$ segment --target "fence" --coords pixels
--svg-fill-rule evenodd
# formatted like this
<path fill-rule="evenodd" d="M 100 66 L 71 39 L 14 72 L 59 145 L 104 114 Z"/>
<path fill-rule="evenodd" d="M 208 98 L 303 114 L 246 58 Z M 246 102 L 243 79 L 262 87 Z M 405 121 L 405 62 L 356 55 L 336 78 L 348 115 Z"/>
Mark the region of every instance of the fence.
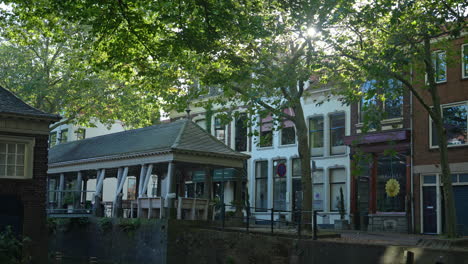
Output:
<path fill-rule="evenodd" d="M 47 193 L 47 214 L 92 214 L 93 209 L 92 200 L 94 196 L 94 191 L 88 191 L 66 190 L 61 191 L 55 190 L 49 190 Z"/>
<path fill-rule="evenodd" d="M 222 229 L 226 229 L 226 222 L 232 220 L 238 220 L 243 224 L 246 232 L 252 231 L 252 228 L 259 228 L 265 230 L 266 225 L 269 228 L 269 233 L 273 234 L 281 230 L 283 234 L 297 235 L 299 238 L 304 237 L 303 232 L 303 228 L 308 225 L 312 225 L 312 239 L 317 241 L 319 228 L 318 229 L 317 218 L 326 216 L 328 214 L 319 213 L 319 211 L 287 210 L 279 210 L 272 208 L 267 209 L 263 208 L 249 207 L 243 207 L 242 216 L 236 216 L 234 211 L 226 211 L 227 207 L 235 210 L 235 206 L 231 205 L 222 204 L 215 206 L 217 217 L 215 217 L 220 223 Z M 258 209 L 265 211 L 269 213 L 270 217 L 269 219 L 260 219 L 252 218 L 251 211 Z M 312 214 L 312 219 L 311 223 L 302 223 L 302 215 L 306 213 Z M 289 215 L 289 217 L 281 217 L 284 216 Z M 250 222 L 255 221 L 253 224 Z M 286 219 L 290 217 L 290 220 Z M 288 231 L 290 232 L 283 232 Z"/>

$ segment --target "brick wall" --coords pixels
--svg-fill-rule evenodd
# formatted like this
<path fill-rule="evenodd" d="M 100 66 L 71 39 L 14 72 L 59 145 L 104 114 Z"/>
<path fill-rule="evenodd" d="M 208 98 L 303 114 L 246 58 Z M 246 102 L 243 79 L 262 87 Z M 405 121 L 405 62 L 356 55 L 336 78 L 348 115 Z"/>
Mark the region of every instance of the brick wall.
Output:
<path fill-rule="evenodd" d="M 33 178 L 26 180 L 0 179 L 0 195 L 14 196 L 22 202 L 24 208 L 23 219 L 23 235 L 29 237 L 32 241 L 29 249 L 33 257 L 33 263 L 46 263 L 47 259 L 47 235 L 45 203 L 46 201 L 46 182 L 47 170 L 48 148 L 48 135 L 42 135 L 20 134 L 12 133 L 0 132 L 0 135 L 20 136 L 25 137 L 31 137 L 35 138 L 33 169 Z"/>

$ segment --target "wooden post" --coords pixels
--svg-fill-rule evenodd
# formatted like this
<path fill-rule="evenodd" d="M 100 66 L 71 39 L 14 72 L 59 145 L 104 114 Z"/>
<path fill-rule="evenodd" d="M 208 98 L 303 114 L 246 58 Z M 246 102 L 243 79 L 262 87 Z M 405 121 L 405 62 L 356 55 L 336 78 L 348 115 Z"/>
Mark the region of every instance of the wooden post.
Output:
<path fill-rule="evenodd" d="M 166 200 L 167 214 L 166 216 L 170 219 L 174 219 L 176 216 L 175 208 L 174 207 L 174 201 L 176 197 L 175 188 L 176 188 L 175 173 L 175 164 L 171 161 L 168 165 L 167 180 L 167 189 Z"/>
<path fill-rule="evenodd" d="M 80 206 L 81 202 L 81 198 L 82 182 L 82 172 L 80 171 L 78 171 L 77 176 L 76 182 L 77 181 L 75 192 L 76 191 L 75 195 L 74 193 L 75 203 L 75 208 L 79 206 Z"/>
<path fill-rule="evenodd" d="M 96 191 L 95 196 L 94 208 L 94 212 L 96 216 L 101 217 L 105 214 L 101 205 L 102 199 L 102 195 L 103 183 L 105 176 L 105 169 L 102 169 L 97 171 Z"/>
<path fill-rule="evenodd" d="M 147 165 L 143 164 L 142 163 L 141 167 L 139 179 L 138 184 L 138 197 L 143 197 L 143 187 L 145 180 L 147 168 Z"/>
<path fill-rule="evenodd" d="M 122 192 L 125 181 L 128 174 L 128 167 L 124 167 L 126 168 L 119 168 L 118 171 L 118 180 L 117 185 L 116 192 L 113 203 L 113 217 L 117 217 L 122 216 L 121 207 L 122 207 L 121 202 L 122 204 Z"/>
<path fill-rule="evenodd" d="M 63 205 L 63 193 L 64 189 L 65 181 L 64 173 L 62 173 L 61 172 L 59 181 L 58 198 L 58 208 L 60 208 L 61 209 Z"/>
<path fill-rule="evenodd" d="M 142 190 L 141 190 L 142 192 L 141 197 L 147 197 L 146 192 L 147 194 L 148 183 L 151 177 L 153 168 L 153 164 L 150 164 L 147 168 L 145 175 L 145 179 L 143 183 Z"/>

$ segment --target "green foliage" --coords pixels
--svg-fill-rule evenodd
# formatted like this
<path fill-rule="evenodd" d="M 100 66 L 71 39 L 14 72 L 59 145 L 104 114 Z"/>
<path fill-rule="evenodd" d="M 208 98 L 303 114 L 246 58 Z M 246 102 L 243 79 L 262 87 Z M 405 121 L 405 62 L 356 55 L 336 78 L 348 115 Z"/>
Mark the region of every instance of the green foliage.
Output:
<path fill-rule="evenodd" d="M 5 230 L 0 233 L 0 263 L 18 264 L 29 263 L 31 258 L 23 248 L 31 241 L 27 238 L 24 238 L 21 240 L 13 233 L 11 227 L 7 226 Z"/>
<path fill-rule="evenodd" d="M 119 219 L 119 221 L 118 225 L 121 229 L 122 230 L 128 233 L 131 233 L 139 228 L 141 224 L 140 219 L 131 219 L 121 218 L 123 219 Z"/>
<path fill-rule="evenodd" d="M 112 229 L 113 223 L 113 222 L 112 218 L 108 218 L 104 217 L 102 218 L 100 218 L 97 220 L 97 224 L 101 230 L 101 231 L 106 232 Z"/>

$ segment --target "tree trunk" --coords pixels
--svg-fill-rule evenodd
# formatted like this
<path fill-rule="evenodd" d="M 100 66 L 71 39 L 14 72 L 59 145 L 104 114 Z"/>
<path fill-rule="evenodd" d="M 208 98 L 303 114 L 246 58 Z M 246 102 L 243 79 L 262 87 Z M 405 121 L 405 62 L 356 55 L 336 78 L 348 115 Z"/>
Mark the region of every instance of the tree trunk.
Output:
<path fill-rule="evenodd" d="M 308 129 L 305 121 L 303 109 L 300 103 L 294 106 L 295 117 L 294 118 L 298 142 L 298 151 L 301 162 L 301 179 L 303 196 L 302 203 L 302 222 L 306 230 L 312 230 L 312 213 L 313 209 L 312 202 L 312 179 L 310 161 L 311 163 L 311 157 L 309 147 L 308 133 Z"/>
<path fill-rule="evenodd" d="M 433 104 L 432 115 L 431 115 L 437 131 L 440 156 L 441 173 L 440 178 L 443 185 L 445 213 L 445 232 L 448 238 L 454 238 L 457 236 L 456 231 L 456 215 L 453 191 L 449 165 L 448 158 L 446 130 L 443 125 L 443 120 L 440 99 L 435 81 L 435 75 L 434 66 L 432 62 L 432 54 L 430 37 L 426 36 L 424 40 L 425 63 L 426 65 L 427 78 L 429 85 L 429 91 Z"/>

